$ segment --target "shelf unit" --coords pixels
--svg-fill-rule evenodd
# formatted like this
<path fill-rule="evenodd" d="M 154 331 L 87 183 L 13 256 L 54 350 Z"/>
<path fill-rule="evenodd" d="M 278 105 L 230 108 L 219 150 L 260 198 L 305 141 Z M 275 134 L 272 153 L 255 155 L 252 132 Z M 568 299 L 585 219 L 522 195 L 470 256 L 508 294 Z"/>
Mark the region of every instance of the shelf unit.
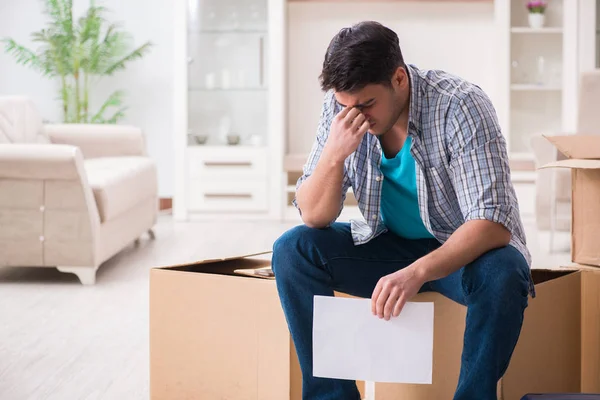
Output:
<path fill-rule="evenodd" d="M 240 219 L 258 219 L 281 218 L 281 181 L 273 172 L 273 167 L 282 164 L 281 133 L 283 129 L 282 104 L 285 88 L 283 73 L 284 31 L 284 0 L 179 0 L 174 3 L 176 27 L 174 111 L 177 121 L 175 146 L 176 176 L 173 212 L 175 220 L 235 218 Z"/>
<path fill-rule="evenodd" d="M 499 83 L 502 95 L 499 107 L 500 121 L 507 140 L 510 157 L 517 160 L 534 160 L 530 143 L 533 136 L 573 131 L 575 127 L 577 106 L 578 64 L 578 1 L 560 0 L 549 0 L 545 15 L 544 27 L 534 29 L 528 25 L 528 11 L 523 0 L 505 0 L 496 2 L 496 16 L 500 34 L 499 47 L 500 63 L 505 65 L 504 73 L 500 75 Z"/>

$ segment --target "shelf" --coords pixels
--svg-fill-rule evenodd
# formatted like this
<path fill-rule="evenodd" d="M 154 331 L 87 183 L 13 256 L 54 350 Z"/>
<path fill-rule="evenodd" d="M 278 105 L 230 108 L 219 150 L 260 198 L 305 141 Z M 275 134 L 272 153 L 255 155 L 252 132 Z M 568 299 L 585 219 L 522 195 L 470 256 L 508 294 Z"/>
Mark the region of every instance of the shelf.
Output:
<path fill-rule="evenodd" d="M 512 33 L 536 34 L 560 34 L 563 32 L 563 28 L 559 27 L 532 28 L 528 27 L 512 27 L 511 30 Z"/>
<path fill-rule="evenodd" d="M 217 29 L 204 29 L 200 30 L 189 30 L 187 34 L 212 34 L 210 35 L 219 34 L 268 34 L 268 30 L 250 29 L 225 29 L 221 30 Z"/>
<path fill-rule="evenodd" d="M 236 88 L 235 87 L 229 88 L 213 88 L 193 87 L 189 87 L 187 91 L 216 92 L 242 92 L 240 91 L 249 92 L 263 92 L 269 89 L 265 87 L 258 87 Z"/>
<path fill-rule="evenodd" d="M 512 84 L 511 86 L 511 90 L 514 91 L 560 91 L 563 89 L 559 86 L 546 85 L 528 84 Z"/>
<path fill-rule="evenodd" d="M 187 144 L 186 149 L 193 151 L 204 151 L 221 150 L 225 149 L 233 151 L 245 151 L 260 150 L 264 150 L 268 147 L 265 145 L 255 145 L 243 143 L 237 145 L 219 144 L 211 144 L 213 143 L 201 145 L 199 144 Z"/>

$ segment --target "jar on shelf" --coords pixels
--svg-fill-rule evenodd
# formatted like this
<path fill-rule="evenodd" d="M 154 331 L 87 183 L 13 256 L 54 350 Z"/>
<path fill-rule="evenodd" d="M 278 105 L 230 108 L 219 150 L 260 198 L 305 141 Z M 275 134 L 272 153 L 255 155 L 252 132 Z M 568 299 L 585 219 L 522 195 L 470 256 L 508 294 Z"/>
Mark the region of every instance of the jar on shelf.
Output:
<path fill-rule="evenodd" d="M 544 27 L 545 23 L 545 15 L 540 13 L 529 13 L 528 18 L 530 27 L 534 29 L 540 29 Z"/>

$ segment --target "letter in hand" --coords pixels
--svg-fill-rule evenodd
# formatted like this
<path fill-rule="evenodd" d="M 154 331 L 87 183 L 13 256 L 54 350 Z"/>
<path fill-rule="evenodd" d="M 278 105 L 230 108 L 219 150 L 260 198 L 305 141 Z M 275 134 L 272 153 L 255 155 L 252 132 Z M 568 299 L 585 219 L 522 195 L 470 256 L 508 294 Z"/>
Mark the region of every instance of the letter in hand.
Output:
<path fill-rule="evenodd" d="M 335 161 L 343 162 L 351 154 L 357 149 L 363 137 L 370 127 L 369 121 L 365 117 L 358 108 L 352 107 L 346 107 L 339 113 L 335 117 L 331 125 L 330 132 L 325 148 L 329 154 L 333 157 Z"/>

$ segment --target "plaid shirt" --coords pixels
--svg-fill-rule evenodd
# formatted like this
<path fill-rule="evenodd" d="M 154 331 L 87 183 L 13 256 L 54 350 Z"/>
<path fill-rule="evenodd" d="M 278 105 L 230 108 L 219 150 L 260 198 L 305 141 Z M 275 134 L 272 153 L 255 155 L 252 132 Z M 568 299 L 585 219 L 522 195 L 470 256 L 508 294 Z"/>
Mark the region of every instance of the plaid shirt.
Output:
<path fill-rule="evenodd" d="M 412 138 L 411 154 L 415 158 L 419 208 L 425 227 L 439 242 L 444 243 L 457 228 L 468 220 L 485 219 L 504 225 L 512 234 L 510 244 L 520 251 L 530 266 L 531 260 L 520 215 L 518 202 L 511 180 L 505 139 L 501 131 L 493 105 L 481 88 L 443 71 L 431 70 L 420 70 L 412 65 L 407 65 L 411 86 L 408 133 Z M 366 134 L 356 151 L 345 160 L 342 195 L 339 213 L 332 223 L 340 216 L 348 188 L 352 187 L 364 220 L 351 221 L 353 240 L 356 245 L 365 243 L 387 230 L 381 218 L 380 207 L 383 175 L 380 170 L 382 151 L 378 138 L 370 134 Z M 325 96 L 317 136 L 296 188 L 310 175 L 316 166 L 326 142 L 333 118 L 342 108 L 335 99 L 333 92 L 329 91 Z M 293 204 L 299 209 L 295 198 Z"/>

